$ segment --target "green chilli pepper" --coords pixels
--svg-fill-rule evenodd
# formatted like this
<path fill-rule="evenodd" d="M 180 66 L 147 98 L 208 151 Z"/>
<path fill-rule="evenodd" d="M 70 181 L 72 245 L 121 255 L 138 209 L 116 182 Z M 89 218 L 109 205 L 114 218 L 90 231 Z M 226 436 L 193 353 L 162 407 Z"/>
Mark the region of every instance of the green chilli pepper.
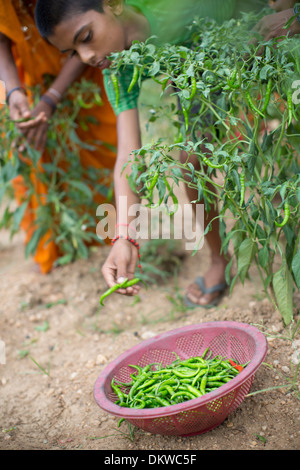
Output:
<path fill-rule="evenodd" d="M 134 406 L 134 408 L 138 409 L 142 409 L 145 408 L 146 404 L 147 403 L 143 400 L 139 399 L 135 399 Z M 137 402 L 140 402 L 140 405 L 136 405 Z"/>
<path fill-rule="evenodd" d="M 126 395 L 123 394 L 120 389 L 116 386 L 115 386 L 114 382 L 114 378 L 111 383 L 111 387 L 112 389 L 116 394 L 120 403 L 122 403 L 124 402 L 124 398 L 127 398 Z"/>
<path fill-rule="evenodd" d="M 130 83 L 129 87 L 127 91 L 129 93 L 131 92 L 138 79 L 139 74 L 139 70 L 137 66 L 134 66 L 132 79 Z"/>
<path fill-rule="evenodd" d="M 171 397 L 172 400 L 177 397 L 183 398 L 185 396 L 189 399 L 193 399 L 197 398 L 196 396 L 189 392 L 184 390 L 177 392 L 173 395 Z"/>
<path fill-rule="evenodd" d="M 100 301 L 99 301 L 102 306 L 104 305 L 103 302 L 104 299 L 120 288 L 123 287 L 123 284 L 128 281 L 127 277 L 124 282 L 124 283 L 118 284 L 116 284 L 110 288 L 101 296 Z"/>
<path fill-rule="evenodd" d="M 14 120 L 10 121 L 16 124 L 27 122 L 31 121 L 36 119 L 36 117 L 29 117 L 27 118 L 23 118 L 16 120 Z"/>
<path fill-rule="evenodd" d="M 188 131 L 189 125 L 189 114 L 187 108 L 186 109 L 184 105 L 182 105 L 182 111 L 184 116 L 185 124 L 185 130 Z"/>
<path fill-rule="evenodd" d="M 263 113 L 265 112 L 269 103 L 271 95 L 272 87 L 273 84 L 272 79 L 269 79 L 267 85 L 265 95 L 264 103 L 262 108 L 261 111 Z"/>
<path fill-rule="evenodd" d="M 85 101 L 81 98 L 83 97 L 78 97 L 77 99 L 80 106 L 85 109 L 89 109 L 93 107 L 94 105 L 93 103 L 89 103 L 83 102 Z"/>
<path fill-rule="evenodd" d="M 208 378 L 208 374 L 207 374 L 202 377 L 200 386 L 200 390 L 203 396 L 205 394 L 206 390 L 206 386 Z"/>
<path fill-rule="evenodd" d="M 102 102 L 101 95 L 99 93 L 95 93 L 94 96 L 95 103 L 100 106 L 103 105 L 103 100 Z"/>
<path fill-rule="evenodd" d="M 230 77 L 230 78 L 227 79 L 228 86 L 232 89 L 237 89 L 239 87 L 239 83 L 236 83 L 237 71 L 237 69 L 235 68 L 232 73 Z"/>
<path fill-rule="evenodd" d="M 119 101 L 119 85 L 117 77 L 115 73 L 112 73 L 111 76 L 111 78 L 115 92 L 116 98 L 116 107 L 118 107 Z"/>
<path fill-rule="evenodd" d="M 197 397 L 199 397 L 203 395 L 202 392 L 198 390 L 198 389 L 191 385 L 187 385 L 187 388 L 189 392 L 194 394 Z"/>
<path fill-rule="evenodd" d="M 278 227 L 282 227 L 286 225 L 289 219 L 290 213 L 290 208 L 288 203 L 286 202 L 284 205 L 284 217 L 281 223 L 278 223 L 275 219 L 275 225 Z"/>
<path fill-rule="evenodd" d="M 101 297 L 99 303 L 100 301 L 100 305 L 104 306 L 103 301 L 103 300 L 114 292 L 119 289 L 124 288 L 130 287 L 140 282 L 140 279 L 139 278 L 135 278 L 129 281 L 127 277 L 122 283 L 116 284 L 107 290 Z"/>
<path fill-rule="evenodd" d="M 188 99 L 191 100 L 193 99 L 196 93 L 197 89 L 197 82 L 195 78 L 196 77 L 191 77 L 191 90 L 190 95 Z"/>
<path fill-rule="evenodd" d="M 203 360 L 201 361 L 203 361 L 205 357 L 209 352 L 209 347 L 207 347 L 203 353 L 201 357 L 202 358 L 198 358 Z"/>
<path fill-rule="evenodd" d="M 211 88 L 210 89 L 210 93 L 213 93 L 220 90 L 223 86 L 223 84 L 221 83 Z"/>
<path fill-rule="evenodd" d="M 168 213 L 170 216 L 175 214 L 176 211 L 178 206 L 178 199 L 176 195 L 174 194 L 173 190 L 168 182 L 168 181 L 165 176 L 164 179 L 164 180 L 167 190 L 168 188 L 169 194 L 169 195 L 172 199 L 174 206 L 174 210 L 168 212 Z"/>
<path fill-rule="evenodd" d="M 292 92 L 290 91 L 289 90 L 287 94 L 287 98 L 288 116 L 288 125 L 290 125 L 292 121 L 294 112 L 294 107 L 292 97 Z"/>
<path fill-rule="evenodd" d="M 210 161 L 210 159 L 203 155 L 202 156 L 203 161 L 207 164 L 206 165 L 210 167 L 210 168 L 217 169 L 222 168 L 224 165 L 224 163 L 220 164 L 215 164 Z"/>
<path fill-rule="evenodd" d="M 131 364 L 128 366 L 134 368 L 138 371 L 139 375 L 142 374 L 143 370 L 140 366 L 136 365 L 131 365 Z"/>
<path fill-rule="evenodd" d="M 155 401 L 161 406 L 169 406 L 170 404 L 171 403 L 167 400 L 161 397 L 156 396 L 154 395 L 150 395 L 150 399 L 151 398 Z"/>
<path fill-rule="evenodd" d="M 141 384 L 145 381 L 147 377 L 146 374 L 142 374 L 136 381 L 131 388 L 128 397 L 130 399 L 132 399 L 135 393 Z"/>
<path fill-rule="evenodd" d="M 243 172 L 240 177 L 241 190 L 240 197 L 240 206 L 242 206 L 244 202 L 245 192 L 245 175 Z"/>
<path fill-rule="evenodd" d="M 201 377 L 206 374 L 207 374 L 208 371 L 206 367 L 205 369 L 201 369 L 198 373 L 194 378 L 192 382 L 192 386 L 194 386 L 196 384 L 200 377 Z"/>
<path fill-rule="evenodd" d="M 159 177 L 160 171 L 158 170 L 157 169 L 154 175 L 150 184 L 149 184 L 146 182 L 147 189 L 150 191 L 153 190 L 156 185 L 157 182 Z"/>
<path fill-rule="evenodd" d="M 188 371 L 188 369 L 182 369 L 184 368 L 176 370 L 174 369 L 173 373 L 177 376 L 182 378 L 193 377 L 197 374 L 197 371 L 193 370 L 192 371 Z"/>
<path fill-rule="evenodd" d="M 245 94 L 246 99 L 249 106 L 251 110 L 258 114 L 263 118 L 264 118 L 264 114 L 254 105 L 256 104 L 254 104 L 249 91 L 246 91 Z"/>

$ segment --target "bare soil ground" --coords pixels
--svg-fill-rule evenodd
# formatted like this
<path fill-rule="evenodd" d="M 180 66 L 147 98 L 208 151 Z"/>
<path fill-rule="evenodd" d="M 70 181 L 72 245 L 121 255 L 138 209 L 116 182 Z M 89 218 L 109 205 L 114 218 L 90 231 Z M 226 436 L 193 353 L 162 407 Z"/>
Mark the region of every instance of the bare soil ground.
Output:
<path fill-rule="evenodd" d="M 106 287 L 101 272 L 101 268 L 110 247 L 99 248 L 89 259 L 56 269 L 45 277 L 34 271 L 33 260 L 24 260 L 24 249 L 21 233 L 11 242 L 3 231 L 0 242 L 1 303 L 0 308 L 0 338 L 5 344 L 5 364 L 0 364 L 0 449 L 7 450 L 166 450 L 298 450 L 300 443 L 300 401 L 284 388 L 257 394 L 246 398 L 239 408 L 218 427 L 207 433 L 192 437 L 173 437 L 154 435 L 137 430 L 131 435 L 126 422 L 117 428 L 118 419 L 101 410 L 93 399 L 93 386 L 102 369 L 124 351 L 151 336 L 179 327 L 208 321 L 229 320 L 263 325 L 272 336 L 268 336 L 269 349 L 266 361 L 272 368 L 262 365 L 256 375 L 250 392 L 285 384 L 293 375 L 292 365 L 295 361 L 295 352 L 290 342 L 279 337 L 284 331 L 280 315 L 265 297 L 255 272 L 245 285 L 237 284 L 231 296 L 224 296 L 218 307 L 208 310 L 199 308 L 193 311 L 179 308 L 170 300 L 179 292 L 183 294 L 186 287 L 195 277 L 204 271 L 208 261 L 206 246 L 195 256 L 185 256 L 176 281 L 172 278 L 166 282 L 141 291 L 140 302 L 135 303 L 133 298 L 116 295 L 109 298 L 104 309 L 99 310 L 99 297 Z"/>

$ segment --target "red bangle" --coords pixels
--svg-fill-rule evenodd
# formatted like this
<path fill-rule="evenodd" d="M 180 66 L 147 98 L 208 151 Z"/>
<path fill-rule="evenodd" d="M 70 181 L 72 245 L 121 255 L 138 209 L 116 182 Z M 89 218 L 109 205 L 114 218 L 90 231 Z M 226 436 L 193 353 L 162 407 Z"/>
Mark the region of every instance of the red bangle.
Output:
<path fill-rule="evenodd" d="M 136 240 L 128 236 L 124 237 L 119 235 L 112 239 L 111 243 L 113 246 L 115 242 L 119 239 L 125 239 L 129 241 L 131 243 L 137 248 L 138 252 L 138 256 L 139 262 L 138 267 L 142 273 L 141 261 L 140 252 L 140 247 Z"/>

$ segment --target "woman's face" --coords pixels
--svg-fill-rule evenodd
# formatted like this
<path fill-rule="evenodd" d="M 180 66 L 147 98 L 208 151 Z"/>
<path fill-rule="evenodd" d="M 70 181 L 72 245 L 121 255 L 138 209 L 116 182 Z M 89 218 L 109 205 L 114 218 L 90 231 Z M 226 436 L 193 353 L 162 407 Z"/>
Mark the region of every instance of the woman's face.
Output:
<path fill-rule="evenodd" d="M 103 69 L 109 67 L 110 62 L 107 58 L 111 53 L 121 51 L 126 48 L 125 29 L 121 21 L 119 16 L 115 14 L 111 7 L 105 5 L 103 14 L 91 9 L 85 13 L 75 15 L 72 18 L 65 20 L 55 27 L 54 33 L 47 40 L 62 52 L 78 56 L 81 61 L 91 66 Z"/>

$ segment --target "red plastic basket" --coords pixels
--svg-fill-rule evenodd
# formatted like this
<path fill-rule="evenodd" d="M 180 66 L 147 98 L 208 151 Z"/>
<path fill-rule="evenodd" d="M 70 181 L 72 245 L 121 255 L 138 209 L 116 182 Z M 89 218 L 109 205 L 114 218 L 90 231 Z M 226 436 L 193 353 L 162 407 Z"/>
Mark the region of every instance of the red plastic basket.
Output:
<path fill-rule="evenodd" d="M 256 328 L 247 324 L 223 321 L 198 324 L 177 329 L 158 335 L 133 347 L 121 355 L 103 370 L 99 376 L 94 386 L 94 397 L 98 405 L 104 410 L 120 418 L 124 418 L 132 424 L 148 432 L 156 434 L 185 436 L 199 434 L 209 431 L 222 423 L 228 415 L 234 411 L 242 402 L 249 391 L 256 372 L 266 356 L 268 347 L 265 336 Z M 132 369 L 129 364 L 139 365 L 143 367 L 150 363 L 157 362 L 167 365 L 174 361 L 174 352 L 183 359 L 202 354 L 208 346 L 214 356 L 219 355 L 226 358 L 233 358 L 241 364 L 250 361 L 246 368 L 229 382 L 225 384 L 218 389 L 203 396 L 179 404 L 156 408 L 133 409 L 121 407 L 113 403 L 118 399 L 111 388 L 111 382 L 113 378 L 117 379 L 122 382 L 129 382 Z"/>

